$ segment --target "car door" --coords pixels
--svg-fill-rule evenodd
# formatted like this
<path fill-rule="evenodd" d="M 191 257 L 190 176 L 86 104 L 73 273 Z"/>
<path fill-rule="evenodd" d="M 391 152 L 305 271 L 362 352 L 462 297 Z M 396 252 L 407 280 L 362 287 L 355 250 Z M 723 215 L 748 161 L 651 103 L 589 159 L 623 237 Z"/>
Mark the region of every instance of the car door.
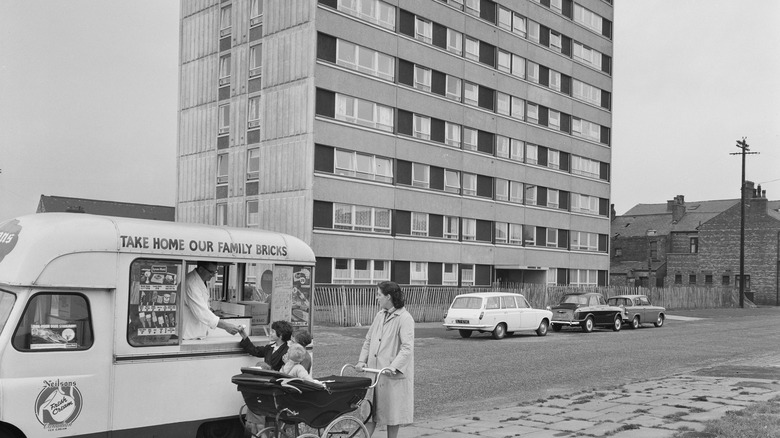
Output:
<path fill-rule="evenodd" d="M 649 301 L 646 297 L 637 297 L 634 301 L 641 315 L 641 322 L 651 322 L 655 321 L 656 317 L 653 313 Z"/>
<path fill-rule="evenodd" d="M 500 297 L 496 296 L 491 297 L 487 297 L 485 307 L 485 315 L 483 319 L 483 324 L 489 326 L 488 328 L 491 330 L 495 327 L 498 322 L 503 319 L 503 312 L 501 308 Z"/>
<path fill-rule="evenodd" d="M 522 329 L 522 321 L 520 312 L 518 312 L 517 304 L 514 296 L 508 295 L 500 297 L 502 308 L 504 312 L 504 316 L 508 331 L 514 331 Z"/>
<path fill-rule="evenodd" d="M 518 305 L 517 313 L 520 315 L 521 325 L 521 330 L 532 330 L 537 328 L 539 324 L 538 312 L 532 308 L 524 297 L 515 297 Z"/>

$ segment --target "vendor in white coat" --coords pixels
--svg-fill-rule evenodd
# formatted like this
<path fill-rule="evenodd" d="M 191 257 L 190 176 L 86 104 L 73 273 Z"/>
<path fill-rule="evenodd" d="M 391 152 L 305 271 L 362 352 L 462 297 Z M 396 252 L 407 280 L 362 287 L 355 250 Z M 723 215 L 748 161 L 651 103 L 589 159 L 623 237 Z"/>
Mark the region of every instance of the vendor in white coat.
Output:
<path fill-rule="evenodd" d="M 374 416 L 366 425 L 371 436 L 377 425 L 387 425 L 387 438 L 395 438 L 398 434 L 399 426 L 413 423 L 414 399 L 414 335 L 415 323 L 412 316 L 404 307 L 404 295 L 397 283 L 387 281 L 379 283 L 376 296 L 381 309 L 369 329 L 360 354 L 356 368 L 359 372 L 365 367 L 377 369 L 390 367 L 391 371 L 379 376 L 378 384 L 368 396 L 373 396 Z"/>

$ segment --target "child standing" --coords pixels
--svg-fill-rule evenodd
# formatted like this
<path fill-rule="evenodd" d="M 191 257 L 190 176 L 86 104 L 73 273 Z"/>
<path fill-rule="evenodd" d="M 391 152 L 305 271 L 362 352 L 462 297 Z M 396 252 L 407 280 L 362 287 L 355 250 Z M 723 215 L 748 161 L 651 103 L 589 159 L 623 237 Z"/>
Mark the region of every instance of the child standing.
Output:
<path fill-rule="evenodd" d="M 293 334 L 290 340 L 289 345 L 291 346 L 296 343 L 304 347 L 304 349 L 310 345 L 312 341 L 312 338 L 309 332 L 305 330 L 299 330 Z M 311 373 L 312 363 L 312 359 L 310 353 L 306 350 L 306 357 L 301 361 L 301 365 L 305 368 L 307 372 Z"/>

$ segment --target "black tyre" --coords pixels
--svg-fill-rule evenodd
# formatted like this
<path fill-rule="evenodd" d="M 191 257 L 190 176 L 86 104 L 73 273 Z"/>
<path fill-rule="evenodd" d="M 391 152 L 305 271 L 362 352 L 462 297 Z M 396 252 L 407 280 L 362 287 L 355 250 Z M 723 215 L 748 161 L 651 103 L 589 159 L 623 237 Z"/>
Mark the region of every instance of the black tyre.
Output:
<path fill-rule="evenodd" d="M 589 333 L 593 331 L 594 327 L 594 321 L 592 316 L 590 316 L 586 318 L 586 320 L 581 323 L 582 330 L 586 333 Z"/>
<path fill-rule="evenodd" d="M 620 314 L 617 314 L 613 322 L 612 329 L 614 331 L 620 331 L 622 327 L 622 318 Z"/>
<path fill-rule="evenodd" d="M 460 328 L 459 333 L 462 338 L 470 338 L 472 334 L 472 331 L 470 330 L 465 330 L 461 329 Z"/>
<path fill-rule="evenodd" d="M 560 332 L 562 328 L 562 325 L 558 324 L 552 324 L 551 326 L 553 331 L 556 332 Z"/>
<path fill-rule="evenodd" d="M 492 335 L 494 339 L 501 339 L 505 337 L 506 335 L 506 324 L 504 323 L 499 323 L 495 328 L 492 333 Z"/>
<path fill-rule="evenodd" d="M 631 329 L 638 329 L 640 326 L 640 318 L 637 314 L 632 320 L 630 325 Z"/>
<path fill-rule="evenodd" d="M 655 323 L 654 324 L 655 327 L 659 327 L 663 326 L 665 318 L 666 317 L 662 314 L 659 314 Z"/>
<path fill-rule="evenodd" d="M 546 336 L 546 335 L 548 331 L 549 325 L 548 321 L 545 319 L 543 320 L 542 320 L 539 326 L 536 330 L 536 334 L 539 336 Z"/>

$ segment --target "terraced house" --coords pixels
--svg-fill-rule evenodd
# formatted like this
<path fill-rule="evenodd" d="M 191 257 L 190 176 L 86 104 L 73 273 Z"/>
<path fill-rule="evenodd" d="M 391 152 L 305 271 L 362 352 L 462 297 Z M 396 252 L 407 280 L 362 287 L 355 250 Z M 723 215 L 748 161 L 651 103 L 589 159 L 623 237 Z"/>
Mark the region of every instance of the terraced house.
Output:
<path fill-rule="evenodd" d="M 181 5 L 181 73 L 177 220 L 263 228 L 296 235 L 311 245 L 317 256 L 315 280 L 317 284 L 354 284 L 393 280 L 403 284 L 450 285 L 488 285 L 495 281 L 586 285 L 607 284 L 609 267 L 612 64 L 612 1 L 594 0 L 266 0 L 182 0 Z"/>

